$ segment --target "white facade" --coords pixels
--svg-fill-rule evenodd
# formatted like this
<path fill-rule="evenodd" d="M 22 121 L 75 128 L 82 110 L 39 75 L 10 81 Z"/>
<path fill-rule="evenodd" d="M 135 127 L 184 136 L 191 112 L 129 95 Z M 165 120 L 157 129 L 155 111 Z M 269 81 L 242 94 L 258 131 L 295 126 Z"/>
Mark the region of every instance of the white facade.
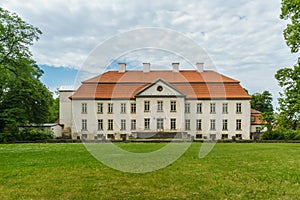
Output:
<path fill-rule="evenodd" d="M 123 133 L 127 138 L 130 136 L 136 137 L 136 133 L 153 133 L 157 132 L 166 133 L 176 133 L 180 132 L 192 136 L 196 139 L 231 139 L 233 136 L 244 139 L 250 139 L 250 99 L 221 100 L 215 99 L 189 99 L 182 93 L 173 88 L 167 83 L 162 80 L 159 80 L 136 94 L 135 99 L 112 99 L 108 100 L 86 99 L 69 99 L 73 92 L 69 91 L 60 90 L 60 120 L 65 128 L 71 127 L 73 138 L 89 139 L 110 138 L 120 139 Z M 162 91 L 158 91 L 158 87 L 162 87 Z M 135 109 L 131 107 L 135 105 Z"/>

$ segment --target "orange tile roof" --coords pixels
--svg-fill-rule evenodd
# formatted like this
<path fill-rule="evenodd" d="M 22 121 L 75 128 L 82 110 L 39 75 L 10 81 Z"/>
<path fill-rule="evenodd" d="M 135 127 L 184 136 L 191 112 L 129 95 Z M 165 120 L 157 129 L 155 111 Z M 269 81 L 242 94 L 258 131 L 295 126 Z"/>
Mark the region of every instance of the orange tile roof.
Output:
<path fill-rule="evenodd" d="M 251 117 L 252 119 L 254 116 L 254 120 L 253 122 L 251 118 L 251 124 L 252 125 L 262 125 L 267 124 L 267 122 L 263 120 L 259 119 L 259 114 L 260 116 L 261 112 L 257 110 L 251 108 Z"/>
<path fill-rule="evenodd" d="M 162 79 L 181 92 L 186 95 L 186 98 L 201 99 L 250 99 L 251 97 L 247 93 L 240 85 L 238 81 L 212 71 L 205 71 L 201 73 L 197 71 L 182 71 L 178 72 L 166 71 L 153 71 L 146 73 L 139 71 L 128 71 L 124 73 L 120 73 L 116 71 L 110 71 L 88 80 L 84 81 L 77 91 L 69 98 L 74 99 L 130 99 L 134 98 L 134 95 L 147 86 L 158 79 Z"/>

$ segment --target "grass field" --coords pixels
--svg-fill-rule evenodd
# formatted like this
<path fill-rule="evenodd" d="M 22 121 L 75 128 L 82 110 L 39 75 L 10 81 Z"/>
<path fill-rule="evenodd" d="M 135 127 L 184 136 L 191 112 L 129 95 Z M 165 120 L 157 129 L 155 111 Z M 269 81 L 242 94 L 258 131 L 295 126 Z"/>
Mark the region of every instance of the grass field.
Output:
<path fill-rule="evenodd" d="M 260 143 L 244 144 L 231 143 L 227 144 L 217 144 L 210 154 L 203 159 L 199 159 L 198 155 L 201 143 L 193 143 L 185 154 L 174 163 L 163 169 L 153 172 L 141 174 L 126 173 L 114 170 L 105 166 L 91 156 L 82 144 L 16 144 L 0 145 L 0 199 L 300 199 L 300 144 L 264 144 Z M 152 143 L 121 143 L 119 147 L 134 152 L 143 152 L 161 148 L 166 144 Z"/>

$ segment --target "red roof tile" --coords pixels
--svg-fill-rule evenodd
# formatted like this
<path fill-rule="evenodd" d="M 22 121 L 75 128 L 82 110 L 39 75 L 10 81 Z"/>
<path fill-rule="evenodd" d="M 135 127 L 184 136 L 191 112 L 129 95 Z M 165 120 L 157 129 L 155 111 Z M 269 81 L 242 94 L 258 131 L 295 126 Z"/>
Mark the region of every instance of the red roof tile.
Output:
<path fill-rule="evenodd" d="M 207 71 L 200 73 L 197 71 L 182 71 L 178 72 L 166 71 L 153 71 L 146 73 L 139 71 L 128 71 L 124 73 L 120 73 L 116 71 L 110 71 L 88 80 L 84 81 L 77 91 L 69 98 L 76 99 L 124 99 L 134 98 L 134 95 L 147 86 L 158 79 L 162 79 L 178 90 L 185 94 L 187 98 L 206 99 L 220 98 L 225 99 L 249 99 L 251 98 L 241 86 L 238 81 L 212 71 Z"/>

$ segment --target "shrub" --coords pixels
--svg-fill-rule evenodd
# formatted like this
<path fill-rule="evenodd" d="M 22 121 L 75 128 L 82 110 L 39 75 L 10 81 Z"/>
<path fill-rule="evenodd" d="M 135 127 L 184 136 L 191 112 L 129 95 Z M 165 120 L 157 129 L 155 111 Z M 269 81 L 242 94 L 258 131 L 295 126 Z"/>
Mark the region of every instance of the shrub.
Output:
<path fill-rule="evenodd" d="M 21 140 L 21 137 L 19 133 L 13 133 L 3 132 L 5 133 L 0 133 L 0 142 L 12 142 L 16 141 Z"/>
<path fill-rule="evenodd" d="M 38 129 L 36 128 L 29 128 L 21 131 L 20 133 L 22 140 L 27 141 L 45 140 L 49 139 L 53 139 L 54 137 L 53 133 L 51 131 Z"/>

